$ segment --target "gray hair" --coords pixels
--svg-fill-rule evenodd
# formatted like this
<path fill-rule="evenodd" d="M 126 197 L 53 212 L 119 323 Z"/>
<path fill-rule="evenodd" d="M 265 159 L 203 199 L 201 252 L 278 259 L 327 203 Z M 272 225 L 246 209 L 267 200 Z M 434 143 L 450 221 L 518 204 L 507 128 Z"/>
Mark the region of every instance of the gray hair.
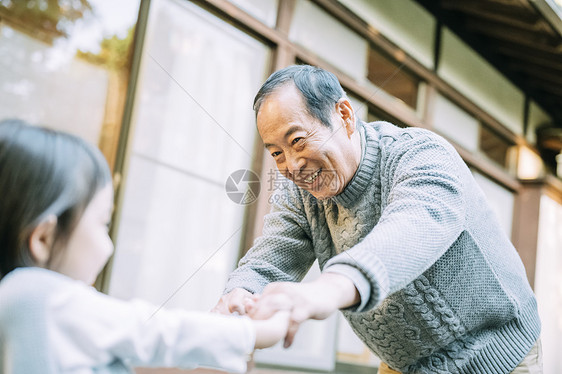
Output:
<path fill-rule="evenodd" d="M 290 82 L 293 82 L 304 98 L 308 113 L 319 120 L 327 127 L 331 127 L 330 115 L 334 109 L 334 104 L 346 95 L 337 78 L 334 74 L 320 68 L 308 65 L 292 65 L 277 71 L 270 76 L 262 86 L 255 97 L 253 108 L 257 116 L 261 106 L 267 97 L 278 88 Z"/>

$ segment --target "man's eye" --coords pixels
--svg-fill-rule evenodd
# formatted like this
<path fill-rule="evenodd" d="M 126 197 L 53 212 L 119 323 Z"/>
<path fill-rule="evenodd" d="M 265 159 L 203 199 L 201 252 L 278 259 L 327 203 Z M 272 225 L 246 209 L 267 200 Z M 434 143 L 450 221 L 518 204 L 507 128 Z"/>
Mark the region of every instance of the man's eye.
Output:
<path fill-rule="evenodd" d="M 281 154 L 281 152 L 277 151 L 271 153 L 272 157 L 275 157 Z"/>
<path fill-rule="evenodd" d="M 291 143 L 293 145 L 297 143 L 303 139 L 302 137 L 296 137 L 298 138 L 293 139 Z"/>

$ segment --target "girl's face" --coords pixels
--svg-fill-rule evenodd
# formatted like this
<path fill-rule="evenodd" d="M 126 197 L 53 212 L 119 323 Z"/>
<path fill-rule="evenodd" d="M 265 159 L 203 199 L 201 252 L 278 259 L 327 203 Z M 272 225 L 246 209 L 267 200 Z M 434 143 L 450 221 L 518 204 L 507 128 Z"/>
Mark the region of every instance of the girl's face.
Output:
<path fill-rule="evenodd" d="M 90 285 L 94 282 L 97 276 L 102 269 L 113 252 L 113 244 L 108 234 L 108 229 L 111 218 L 113 206 L 113 190 L 111 184 L 109 184 L 97 192 L 85 210 L 79 222 L 70 237 L 66 248 L 61 253 L 60 259 L 56 262 L 51 270 L 53 270 Z"/>

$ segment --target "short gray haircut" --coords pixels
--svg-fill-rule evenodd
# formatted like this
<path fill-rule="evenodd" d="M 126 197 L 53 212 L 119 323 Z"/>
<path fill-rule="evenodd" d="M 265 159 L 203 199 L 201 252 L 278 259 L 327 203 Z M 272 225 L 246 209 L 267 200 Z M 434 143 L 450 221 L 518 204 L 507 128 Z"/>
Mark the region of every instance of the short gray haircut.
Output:
<path fill-rule="evenodd" d="M 334 74 L 320 68 L 308 65 L 292 65 L 277 71 L 270 76 L 262 86 L 255 97 L 253 108 L 257 116 L 261 106 L 267 97 L 277 89 L 282 86 L 290 82 L 293 82 L 304 98 L 308 113 L 319 120 L 327 127 L 331 127 L 330 116 L 335 107 L 334 105 L 342 98 L 347 97 L 337 78 Z"/>

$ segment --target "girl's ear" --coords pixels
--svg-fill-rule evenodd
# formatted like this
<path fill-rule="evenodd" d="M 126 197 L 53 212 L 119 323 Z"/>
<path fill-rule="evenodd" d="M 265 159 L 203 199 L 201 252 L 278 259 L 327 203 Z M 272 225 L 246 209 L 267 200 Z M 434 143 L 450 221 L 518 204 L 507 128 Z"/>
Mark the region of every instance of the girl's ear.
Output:
<path fill-rule="evenodd" d="M 49 215 L 46 219 L 41 222 L 32 232 L 29 239 L 29 248 L 37 266 L 45 267 L 51 255 L 51 251 L 55 236 L 57 221 L 57 217 L 54 215 Z"/>

